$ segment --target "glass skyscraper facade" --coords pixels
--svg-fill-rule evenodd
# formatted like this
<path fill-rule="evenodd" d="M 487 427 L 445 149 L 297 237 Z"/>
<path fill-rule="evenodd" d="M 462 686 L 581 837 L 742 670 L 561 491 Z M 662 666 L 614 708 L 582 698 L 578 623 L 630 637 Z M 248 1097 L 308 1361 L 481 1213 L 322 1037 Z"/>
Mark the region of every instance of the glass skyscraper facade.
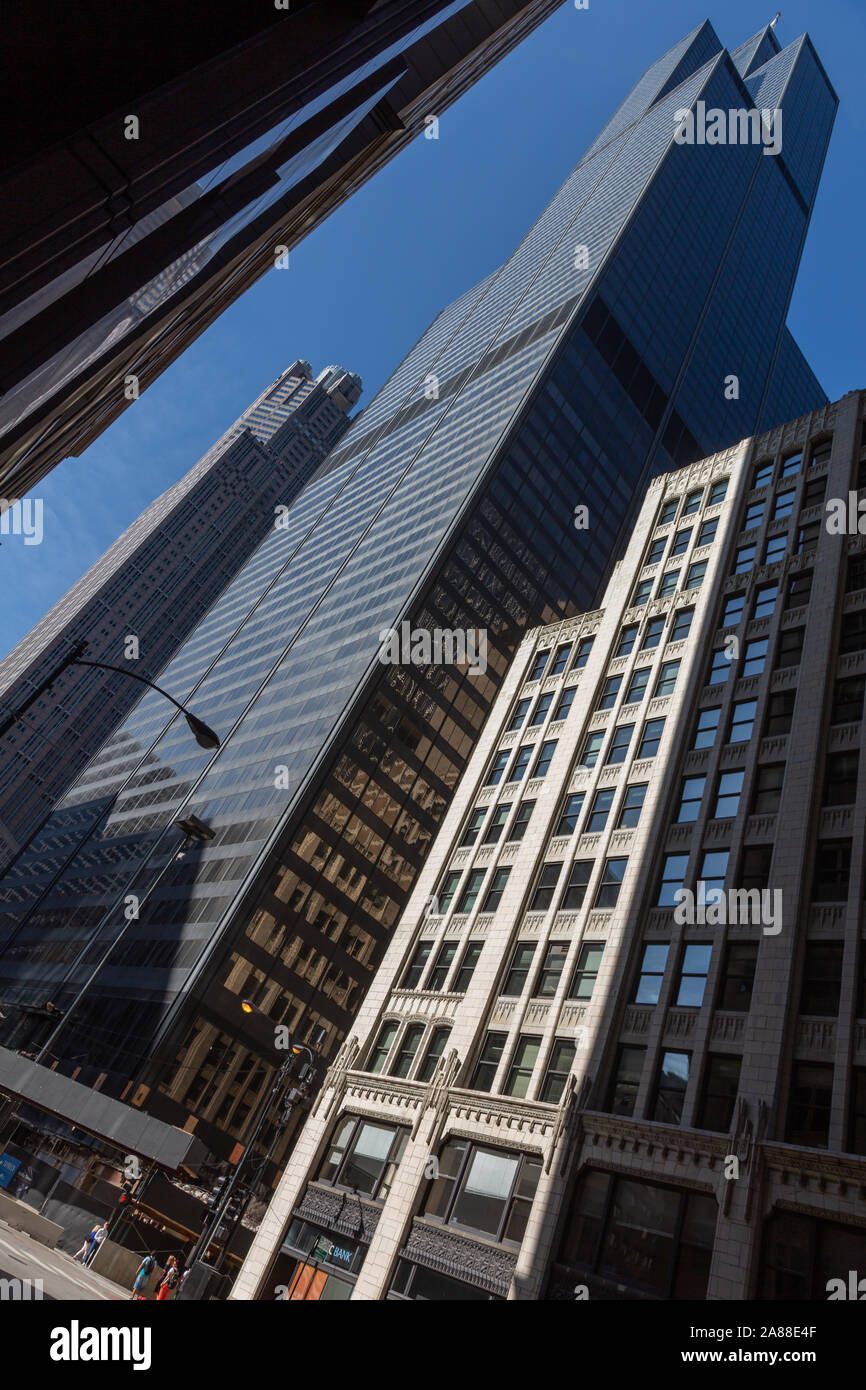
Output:
<path fill-rule="evenodd" d="M 784 322 L 837 101 L 807 36 L 781 49 L 771 28 L 729 53 L 705 22 L 649 69 L 504 265 L 443 310 L 182 648 L 159 678 L 221 732 L 224 746 L 214 755 L 196 749 L 157 697 L 146 696 L 91 762 L 0 889 L 0 993 L 5 1005 L 51 999 L 63 1009 L 114 938 L 118 944 L 52 1050 L 58 1067 L 194 1131 L 220 1157 L 232 1154 L 274 1070 L 273 1026 L 282 1023 L 328 1058 L 344 1038 L 524 630 L 595 606 L 648 480 L 827 401 Z M 770 157 L 756 144 L 679 144 L 677 113 L 700 102 L 720 109 L 782 106 L 784 150 Z M 487 634 L 487 667 L 381 664 L 382 633 L 406 620 L 414 630 L 483 628 Z M 177 862 L 178 820 L 193 814 L 215 830 L 214 839 Z M 132 927 L 123 914 L 130 894 L 141 904 Z M 292 1137 L 289 1131 L 274 1153 L 278 1165 Z"/>

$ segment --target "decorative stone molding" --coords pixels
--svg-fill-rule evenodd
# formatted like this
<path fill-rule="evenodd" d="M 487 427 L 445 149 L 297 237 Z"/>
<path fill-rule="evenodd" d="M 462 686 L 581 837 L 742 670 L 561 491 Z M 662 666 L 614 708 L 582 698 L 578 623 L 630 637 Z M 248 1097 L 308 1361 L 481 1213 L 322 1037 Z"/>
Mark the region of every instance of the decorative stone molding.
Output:
<path fill-rule="evenodd" d="M 517 1259 L 517 1253 L 504 1250 L 500 1247 L 479 1242 L 416 1218 L 413 1222 L 408 1240 L 400 1251 L 401 1256 L 413 1262 L 464 1282 L 471 1283 L 503 1298 L 507 1296 Z"/>
<path fill-rule="evenodd" d="M 835 1051 L 836 1020 L 824 1018 L 800 1018 L 797 1023 L 795 1039 L 795 1049 L 831 1053 Z"/>
<path fill-rule="evenodd" d="M 358 1038 L 352 1033 L 344 1042 L 335 1057 L 325 1076 L 322 1087 L 312 1109 L 314 1115 L 318 1112 L 328 1091 L 332 1092 L 326 1111 L 325 1118 L 330 1118 L 345 1092 L 347 1074 L 357 1058 L 360 1046 Z"/>
<path fill-rule="evenodd" d="M 310 1182 L 300 1203 L 294 1210 L 293 1215 L 298 1218 L 368 1243 L 373 1240 L 381 1214 L 380 1208 L 351 1193 L 333 1190 Z"/>

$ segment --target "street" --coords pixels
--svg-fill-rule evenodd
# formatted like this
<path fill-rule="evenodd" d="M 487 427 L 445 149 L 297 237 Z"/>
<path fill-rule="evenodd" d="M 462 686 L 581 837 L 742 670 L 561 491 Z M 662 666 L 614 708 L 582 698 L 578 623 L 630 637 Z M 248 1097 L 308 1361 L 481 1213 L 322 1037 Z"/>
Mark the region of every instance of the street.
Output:
<path fill-rule="evenodd" d="M 96 1273 L 86 1269 L 69 1255 L 46 1247 L 0 1222 L 0 1300 L 40 1298 L 45 1301 L 121 1301 L 129 1298 L 129 1292 Z M 9 1279 L 22 1281 L 21 1286 L 10 1286 Z"/>

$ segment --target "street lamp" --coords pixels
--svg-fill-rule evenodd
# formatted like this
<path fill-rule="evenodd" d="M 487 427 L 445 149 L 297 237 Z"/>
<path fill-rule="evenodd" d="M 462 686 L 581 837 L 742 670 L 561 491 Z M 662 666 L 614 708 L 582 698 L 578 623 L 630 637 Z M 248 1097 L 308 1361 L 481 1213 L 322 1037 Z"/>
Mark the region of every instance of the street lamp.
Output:
<path fill-rule="evenodd" d="M 83 654 L 89 644 L 82 640 L 75 644 L 52 672 L 40 683 L 17 710 L 12 712 L 0 725 L 0 739 L 24 715 L 33 703 L 41 697 L 70 665 L 77 665 L 115 672 L 128 678 L 136 680 L 164 696 L 183 713 L 190 730 L 201 747 L 211 750 L 220 749 L 220 740 L 217 734 L 202 720 L 164 689 L 148 679 L 123 667 L 101 662 L 83 660 Z"/>

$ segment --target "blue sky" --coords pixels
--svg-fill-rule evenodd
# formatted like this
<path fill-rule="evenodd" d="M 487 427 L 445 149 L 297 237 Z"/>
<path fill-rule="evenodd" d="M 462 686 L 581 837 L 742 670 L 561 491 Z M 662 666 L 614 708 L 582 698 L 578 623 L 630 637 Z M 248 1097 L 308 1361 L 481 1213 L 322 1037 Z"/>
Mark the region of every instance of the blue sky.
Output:
<path fill-rule="evenodd" d="M 732 49 L 772 19 L 777 0 L 663 0 L 594 0 L 581 12 L 569 1 L 441 118 L 438 141 L 417 139 L 291 254 L 291 269 L 271 271 L 217 321 L 81 457 L 63 462 L 37 489 L 44 505 L 44 540 L 38 547 L 7 536 L 0 550 L 4 598 L 0 618 L 0 656 L 32 627 L 152 499 L 181 477 L 263 388 L 296 357 L 308 358 L 315 371 L 334 361 L 362 374 L 366 404 L 433 317 L 454 297 L 503 262 L 643 70 L 704 18 L 710 18 L 722 42 Z M 777 34 L 783 46 L 808 30 L 840 98 L 840 106 L 789 317 L 790 326 L 831 399 L 866 385 L 863 355 L 864 264 L 866 108 L 862 85 L 866 62 L 866 7 L 861 0 L 785 0 Z"/>

